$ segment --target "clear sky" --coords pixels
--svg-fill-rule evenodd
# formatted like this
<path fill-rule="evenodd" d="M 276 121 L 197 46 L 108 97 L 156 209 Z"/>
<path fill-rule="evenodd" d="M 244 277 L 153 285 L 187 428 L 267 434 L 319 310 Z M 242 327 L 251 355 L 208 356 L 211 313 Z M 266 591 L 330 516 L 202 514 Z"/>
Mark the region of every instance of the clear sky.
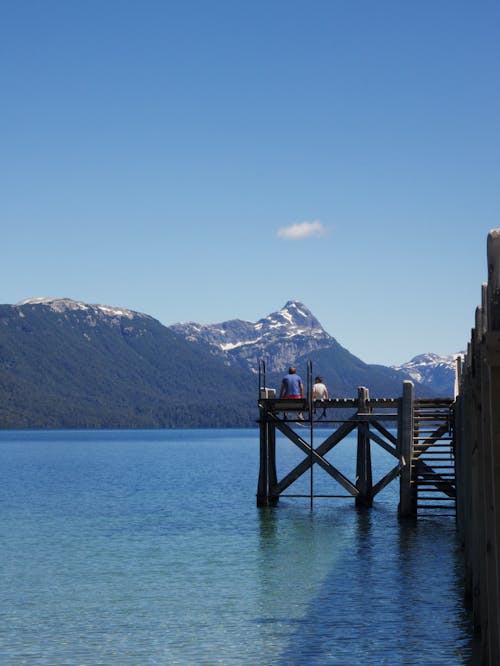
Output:
<path fill-rule="evenodd" d="M 13 303 L 32 296 L 57 296 L 129 308 L 150 314 L 167 325 L 180 321 L 213 323 L 233 318 L 255 321 L 294 299 L 302 300 L 340 343 L 368 363 L 397 364 L 421 352 L 452 353 L 466 347 L 486 272 L 487 231 L 500 225 L 500 6 L 497 1 L 429 0 L 177 0 L 0 0 L 0 215 L 3 252 L 0 264 L 1 303 Z"/>

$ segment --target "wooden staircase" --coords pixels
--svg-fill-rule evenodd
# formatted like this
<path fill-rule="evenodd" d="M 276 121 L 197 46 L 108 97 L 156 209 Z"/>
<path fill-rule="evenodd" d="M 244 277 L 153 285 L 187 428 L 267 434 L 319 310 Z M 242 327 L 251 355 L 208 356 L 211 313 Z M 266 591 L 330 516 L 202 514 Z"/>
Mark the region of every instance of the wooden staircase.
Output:
<path fill-rule="evenodd" d="M 456 516 L 456 486 L 453 427 L 453 409 L 454 401 L 450 399 L 416 399 L 414 405 L 414 432 L 412 464 L 412 483 L 416 497 L 417 515 L 422 516 Z"/>

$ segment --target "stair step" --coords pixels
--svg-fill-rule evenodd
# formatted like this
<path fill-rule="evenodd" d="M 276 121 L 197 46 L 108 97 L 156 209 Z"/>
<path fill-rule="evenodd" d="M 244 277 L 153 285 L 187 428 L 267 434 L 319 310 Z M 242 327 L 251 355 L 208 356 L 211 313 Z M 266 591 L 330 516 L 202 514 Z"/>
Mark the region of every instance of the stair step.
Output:
<path fill-rule="evenodd" d="M 419 477 L 426 478 L 443 478 L 445 475 L 450 477 L 455 478 L 454 470 L 452 468 L 443 466 L 441 467 L 434 466 L 433 472 L 425 472 L 417 470 L 414 465 L 411 469 L 415 470 L 415 474 Z"/>
<path fill-rule="evenodd" d="M 425 459 L 423 455 L 418 456 L 414 456 L 417 460 L 442 461 L 446 460 L 448 462 L 452 462 L 449 457 L 445 457 L 438 455 L 440 454 L 433 455 L 426 451 L 425 454 Z"/>
<path fill-rule="evenodd" d="M 431 464 L 427 465 L 433 470 L 442 469 L 454 470 L 454 465 L 446 464 L 448 465 L 440 465 Z M 412 459 L 412 462 L 426 462 L 426 459 L 418 458 L 414 459 Z M 433 461 L 427 460 L 427 462 L 431 463 Z M 413 464 L 412 467 L 413 467 L 417 466 Z"/>
<path fill-rule="evenodd" d="M 449 414 L 432 412 L 414 412 L 413 415 L 415 417 L 415 421 L 435 421 L 440 423 L 443 425 L 450 420 Z"/>
<path fill-rule="evenodd" d="M 418 493 L 417 496 L 418 501 L 428 501 L 445 502 L 449 502 L 454 503 L 456 496 L 454 493 L 447 494 L 443 494 L 432 493 L 424 494 Z"/>
<path fill-rule="evenodd" d="M 427 512 L 428 516 L 439 515 L 456 516 L 456 481 L 453 432 L 452 425 L 453 412 L 450 408 L 453 404 L 453 399 L 416 399 L 414 407 L 413 449 L 410 463 L 411 467 L 411 483 L 415 493 L 417 502 L 417 513 Z"/>
<path fill-rule="evenodd" d="M 416 480 L 419 484 L 424 483 L 434 484 L 439 483 L 447 485 L 454 484 L 455 479 L 453 475 L 449 474 L 445 477 L 440 474 L 439 475 L 425 476 L 418 475 Z"/>
<path fill-rule="evenodd" d="M 418 485 L 421 486 L 427 485 L 431 486 L 436 485 L 443 485 L 447 487 L 448 487 L 455 484 L 452 484 L 450 479 L 434 479 L 436 480 L 428 479 L 421 479 L 418 481 Z"/>

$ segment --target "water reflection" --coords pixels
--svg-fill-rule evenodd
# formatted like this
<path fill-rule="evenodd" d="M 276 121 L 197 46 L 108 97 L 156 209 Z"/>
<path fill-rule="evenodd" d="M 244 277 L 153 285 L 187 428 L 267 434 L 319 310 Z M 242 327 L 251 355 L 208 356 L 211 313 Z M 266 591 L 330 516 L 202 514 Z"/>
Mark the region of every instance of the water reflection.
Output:
<path fill-rule="evenodd" d="M 114 433 L 89 433 L 87 442 L 81 434 L 66 433 L 63 439 L 45 444 L 45 435 L 30 443 L 31 433 L 22 434 L 23 444 L 3 442 L 0 486 L 3 575 L 0 580 L 3 664 L 70 664 L 135 666 L 141 664 L 341 665 L 386 664 L 467 664 L 471 651 L 469 622 L 462 604 L 461 563 L 452 522 L 399 525 L 397 519 L 397 484 L 385 488 L 371 510 L 356 510 L 352 500 L 317 500 L 311 512 L 308 500 L 282 499 L 278 507 L 263 510 L 254 508 L 255 477 L 247 471 L 258 469 L 258 451 L 253 434 L 241 433 L 237 447 L 231 434 L 165 432 L 164 446 L 156 433 L 126 433 L 121 441 Z M 340 469 L 351 476 L 352 451 L 346 442 L 345 460 L 335 451 Z M 326 475 L 323 488 L 320 470 L 314 474 L 319 492 L 331 490 L 332 479 Z"/>
<path fill-rule="evenodd" d="M 284 504 L 261 511 L 259 519 L 259 616 L 257 622 L 274 625 L 281 636 L 288 632 L 286 646 L 273 664 L 296 664 L 357 666 L 378 664 L 411 665 L 471 665 L 477 663 L 477 647 L 472 640 L 470 618 L 463 605 L 462 564 L 453 522 L 448 519 L 399 523 L 392 507 L 382 505 L 369 509 L 355 508 L 352 503 L 309 508 Z"/>
<path fill-rule="evenodd" d="M 266 551 L 268 547 L 273 545 L 275 542 L 277 531 L 277 507 L 268 506 L 260 509 L 258 513 L 258 519 L 260 543 L 260 547 L 261 551 Z"/>

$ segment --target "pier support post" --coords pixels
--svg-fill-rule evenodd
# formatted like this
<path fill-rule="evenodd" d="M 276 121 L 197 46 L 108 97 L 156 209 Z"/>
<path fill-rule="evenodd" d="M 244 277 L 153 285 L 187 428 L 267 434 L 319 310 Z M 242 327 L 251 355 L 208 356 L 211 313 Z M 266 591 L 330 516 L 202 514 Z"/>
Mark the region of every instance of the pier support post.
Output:
<path fill-rule="evenodd" d="M 373 502 L 372 489 L 373 489 L 372 480 L 371 451 L 369 433 L 369 424 L 367 421 L 358 423 L 357 457 L 356 474 L 356 487 L 360 493 L 355 500 L 356 506 L 371 507 Z M 368 405 L 369 397 L 369 390 L 365 387 L 358 387 L 358 414 L 367 414 L 369 411 Z"/>
<path fill-rule="evenodd" d="M 259 411 L 260 413 L 259 425 L 260 431 L 260 460 L 259 475 L 257 493 L 257 506 L 262 507 L 276 505 L 278 501 L 278 497 L 272 496 L 272 489 L 277 483 L 276 460 L 276 431 L 275 424 L 268 419 L 266 409 L 260 405 Z"/>
<path fill-rule="evenodd" d="M 398 514 L 399 518 L 416 518 L 417 512 L 416 492 L 412 482 L 412 470 L 411 465 L 413 453 L 414 419 L 414 387 L 412 381 L 403 381 L 403 395 L 400 402 L 400 415 L 399 422 L 398 443 L 400 450 L 400 455 L 404 463 L 400 476 L 400 501 L 398 509 Z"/>

